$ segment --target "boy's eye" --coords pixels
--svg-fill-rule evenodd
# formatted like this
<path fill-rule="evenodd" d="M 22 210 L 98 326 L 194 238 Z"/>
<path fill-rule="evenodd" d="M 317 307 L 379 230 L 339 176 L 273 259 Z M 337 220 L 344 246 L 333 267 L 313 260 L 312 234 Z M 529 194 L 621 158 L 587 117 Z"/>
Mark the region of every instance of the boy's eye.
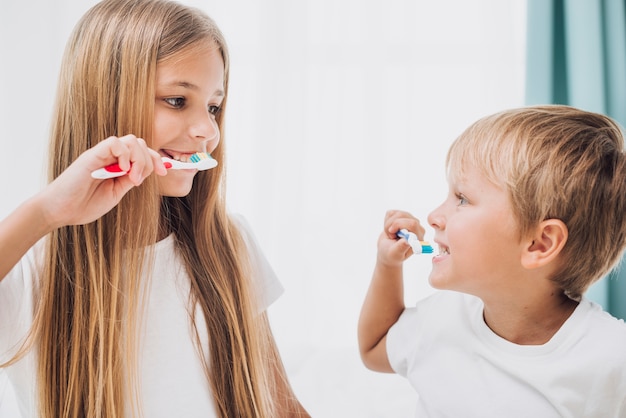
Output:
<path fill-rule="evenodd" d="M 461 194 L 457 194 L 455 195 L 458 201 L 457 207 L 458 206 L 462 206 L 467 204 L 468 202 L 467 198 L 463 195 Z"/>
<path fill-rule="evenodd" d="M 209 105 L 208 108 L 209 113 L 214 116 L 217 116 L 221 110 L 221 107 L 216 105 Z"/>
<path fill-rule="evenodd" d="M 183 107 L 185 103 L 185 99 L 182 97 L 174 97 L 170 98 L 165 98 L 164 101 L 170 105 L 175 108 L 181 108 Z"/>

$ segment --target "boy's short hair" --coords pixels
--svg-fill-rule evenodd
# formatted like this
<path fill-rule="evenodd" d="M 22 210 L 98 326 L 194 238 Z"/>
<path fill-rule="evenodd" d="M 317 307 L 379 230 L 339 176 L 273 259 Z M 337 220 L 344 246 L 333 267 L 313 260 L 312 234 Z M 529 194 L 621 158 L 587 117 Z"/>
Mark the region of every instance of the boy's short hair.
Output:
<path fill-rule="evenodd" d="M 532 228 L 547 219 L 560 219 L 568 227 L 568 239 L 561 253 L 561 265 L 552 279 L 572 298 L 579 299 L 589 286 L 604 275 L 618 262 L 626 242 L 626 160 L 623 135 L 618 124 L 607 116 L 560 105 L 546 105 L 507 110 L 481 119 L 466 129 L 450 148 L 446 162 L 448 176 L 462 176 L 466 166 L 477 167 L 491 182 L 507 191 L 522 235 L 529 233 Z"/>

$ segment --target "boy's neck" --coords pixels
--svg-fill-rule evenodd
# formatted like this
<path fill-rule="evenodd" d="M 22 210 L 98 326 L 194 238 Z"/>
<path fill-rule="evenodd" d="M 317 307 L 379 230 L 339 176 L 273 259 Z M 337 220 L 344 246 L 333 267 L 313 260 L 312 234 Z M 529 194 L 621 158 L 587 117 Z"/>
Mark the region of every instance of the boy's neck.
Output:
<path fill-rule="evenodd" d="M 561 292 L 555 292 L 548 296 L 525 301 L 518 299 L 493 303 L 485 303 L 483 315 L 485 322 L 494 333 L 511 342 L 521 345 L 541 345 L 547 343 L 556 333 L 576 309 L 578 302 L 571 299 Z"/>

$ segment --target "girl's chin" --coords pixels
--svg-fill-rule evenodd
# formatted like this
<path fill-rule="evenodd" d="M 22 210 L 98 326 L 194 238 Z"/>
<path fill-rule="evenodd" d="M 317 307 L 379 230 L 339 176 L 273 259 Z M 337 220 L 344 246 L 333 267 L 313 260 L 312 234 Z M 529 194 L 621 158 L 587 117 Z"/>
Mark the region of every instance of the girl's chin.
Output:
<path fill-rule="evenodd" d="M 187 179 L 178 179 L 175 181 L 169 181 L 165 178 L 161 178 L 159 182 L 159 191 L 162 196 L 173 197 L 183 197 L 187 196 L 190 192 L 192 188 L 193 182 L 193 177 Z"/>
<path fill-rule="evenodd" d="M 190 191 L 190 190 L 186 192 L 178 192 L 174 193 L 170 192 L 161 192 L 160 195 L 164 197 L 184 197 L 188 195 Z"/>

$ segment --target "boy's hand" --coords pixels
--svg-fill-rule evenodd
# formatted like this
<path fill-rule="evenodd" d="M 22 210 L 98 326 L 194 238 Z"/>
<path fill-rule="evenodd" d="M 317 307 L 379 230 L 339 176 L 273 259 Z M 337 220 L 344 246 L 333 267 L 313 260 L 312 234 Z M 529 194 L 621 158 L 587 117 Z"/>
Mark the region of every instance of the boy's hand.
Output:
<path fill-rule="evenodd" d="M 421 241 L 424 238 L 425 230 L 420 224 L 419 220 L 407 212 L 395 210 L 390 210 L 385 214 L 384 228 L 378 239 L 378 254 L 377 258 L 378 262 L 386 266 L 391 267 L 399 266 L 408 258 L 413 255 L 413 251 L 407 240 L 398 238 L 396 234 L 400 229 L 406 229 L 416 234 Z"/>

